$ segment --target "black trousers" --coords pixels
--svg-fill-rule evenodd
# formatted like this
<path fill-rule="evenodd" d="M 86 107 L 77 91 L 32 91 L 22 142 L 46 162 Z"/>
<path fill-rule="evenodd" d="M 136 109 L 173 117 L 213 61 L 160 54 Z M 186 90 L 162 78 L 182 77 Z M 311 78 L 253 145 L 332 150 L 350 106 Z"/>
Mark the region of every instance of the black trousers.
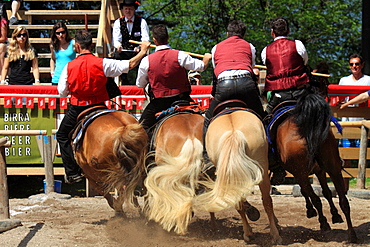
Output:
<path fill-rule="evenodd" d="M 150 128 L 154 126 L 158 121 L 156 118 L 155 114 L 171 107 L 172 104 L 176 101 L 182 100 L 186 100 L 192 102 L 193 102 L 188 91 L 175 96 L 163 98 L 155 98 L 151 100 L 144 110 L 139 121 L 148 134 L 150 134 Z"/>
<path fill-rule="evenodd" d="M 242 75 L 236 76 L 227 77 L 217 82 L 216 87 L 214 98 L 211 103 L 210 106 L 206 112 L 205 116 L 208 120 L 213 116 L 213 111 L 218 104 L 224 101 L 233 99 L 237 99 L 242 101 L 246 103 L 248 107 L 253 110 L 263 118 L 265 115 L 261 101 L 257 85 L 250 75 Z"/>
<path fill-rule="evenodd" d="M 66 175 L 69 176 L 75 175 L 80 173 L 80 168 L 75 160 L 74 155 L 71 144 L 71 139 L 69 138 L 69 134 L 76 125 L 77 123 L 77 118 L 80 113 L 85 110 L 91 107 L 98 105 L 104 105 L 104 103 L 100 103 L 102 104 L 98 104 L 86 106 L 79 106 L 71 105 L 68 111 L 65 115 L 61 123 L 57 132 L 56 136 L 61 152 L 61 156 L 65 170 Z"/>
<path fill-rule="evenodd" d="M 267 114 L 271 114 L 274 108 L 281 103 L 288 100 L 297 100 L 297 99 L 310 93 L 310 86 L 306 85 L 299 89 L 295 88 L 288 89 L 282 90 L 277 90 L 272 92 L 272 97 L 267 106 L 266 109 Z"/>

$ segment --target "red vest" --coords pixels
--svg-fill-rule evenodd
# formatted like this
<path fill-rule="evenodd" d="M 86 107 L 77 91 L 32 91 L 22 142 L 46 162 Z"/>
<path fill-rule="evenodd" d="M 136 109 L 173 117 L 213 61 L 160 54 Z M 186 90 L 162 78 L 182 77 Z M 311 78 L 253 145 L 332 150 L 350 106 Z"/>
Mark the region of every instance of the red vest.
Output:
<path fill-rule="evenodd" d="M 107 78 L 104 74 L 103 67 L 103 58 L 96 57 L 92 54 L 84 54 L 79 56 L 75 59 L 68 63 L 68 77 L 69 89 L 71 96 L 71 105 L 83 106 L 101 103 L 109 99 L 108 92 L 107 94 L 106 87 Z"/>
<path fill-rule="evenodd" d="M 148 56 L 149 64 L 148 75 L 150 86 L 155 98 L 167 97 L 179 94 L 185 92 L 191 92 L 191 87 L 188 80 L 186 70 L 182 67 L 180 65 L 178 61 L 178 53 L 179 51 L 171 49 L 165 49 L 163 50 L 159 50 L 153 53 Z"/>
<path fill-rule="evenodd" d="M 247 70 L 252 73 L 252 53 L 250 44 L 246 41 L 237 36 L 232 36 L 217 44 L 216 50 L 214 56 L 214 61 L 215 65 L 214 72 L 217 78 L 223 71 L 240 69 L 243 70 Z"/>
<path fill-rule="evenodd" d="M 304 59 L 297 53 L 295 41 L 284 38 L 281 38 L 268 45 L 266 49 L 266 59 L 267 73 L 265 87 L 266 91 L 278 90 L 287 89 L 300 86 L 309 82 L 309 78 L 305 72 Z"/>

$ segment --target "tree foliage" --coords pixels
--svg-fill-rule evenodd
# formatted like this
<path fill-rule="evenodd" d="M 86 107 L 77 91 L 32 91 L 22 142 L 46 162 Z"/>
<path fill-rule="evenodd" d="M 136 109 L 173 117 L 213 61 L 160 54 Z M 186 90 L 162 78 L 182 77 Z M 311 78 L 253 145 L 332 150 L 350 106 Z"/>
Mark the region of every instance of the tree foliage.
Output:
<path fill-rule="evenodd" d="M 257 64 L 261 64 L 260 53 L 264 47 L 272 41 L 269 24 L 270 19 L 281 16 L 289 20 L 291 30 L 290 37 L 301 41 L 305 44 L 309 57 L 309 66 L 314 67 L 321 61 L 325 61 L 330 65 L 331 83 L 338 83 L 339 78 L 349 74 L 348 63 L 348 57 L 353 53 L 361 53 L 361 0 L 273 0 L 163 0 L 143 0 L 141 8 L 143 17 L 147 19 L 150 26 L 159 23 L 164 23 L 169 27 L 170 35 L 170 44 L 173 48 L 198 53 L 210 52 L 211 48 L 226 37 L 226 28 L 230 20 L 238 19 L 244 21 L 248 27 L 245 39 L 253 44 L 257 50 Z M 208 68 L 207 72 L 209 80 L 211 72 Z"/>

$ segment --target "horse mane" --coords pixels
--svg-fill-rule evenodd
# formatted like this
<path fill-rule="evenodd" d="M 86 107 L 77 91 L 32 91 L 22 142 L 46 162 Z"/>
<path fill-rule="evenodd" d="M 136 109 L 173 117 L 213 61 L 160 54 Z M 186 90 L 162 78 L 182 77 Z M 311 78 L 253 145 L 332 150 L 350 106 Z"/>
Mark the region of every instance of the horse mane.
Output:
<path fill-rule="evenodd" d="M 294 121 L 297 125 L 299 134 L 306 139 L 308 152 L 311 161 L 313 161 L 315 156 L 320 149 L 320 147 L 329 134 L 330 124 L 331 111 L 330 107 L 323 97 L 316 92 L 314 92 L 302 97 L 298 99 L 297 104 L 293 111 Z"/>
<path fill-rule="evenodd" d="M 107 183 L 106 191 L 111 191 L 115 189 L 124 189 L 122 202 L 126 202 L 132 205 L 135 188 L 142 180 L 145 172 L 144 161 L 146 153 L 142 151 L 147 149 L 147 135 L 139 123 L 135 123 L 125 126 L 121 126 L 112 134 L 116 136 L 113 143 L 113 158 L 108 162 L 112 164 L 110 169 L 103 171 L 107 173 L 105 182 Z"/>

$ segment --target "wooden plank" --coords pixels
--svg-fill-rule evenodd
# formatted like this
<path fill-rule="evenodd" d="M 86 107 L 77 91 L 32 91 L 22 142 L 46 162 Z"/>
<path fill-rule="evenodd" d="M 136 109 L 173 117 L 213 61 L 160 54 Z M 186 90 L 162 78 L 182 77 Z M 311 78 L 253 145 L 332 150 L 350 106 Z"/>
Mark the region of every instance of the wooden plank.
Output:
<path fill-rule="evenodd" d="M 345 109 L 339 110 L 340 109 L 336 106 L 332 106 L 331 109 L 334 117 L 362 117 L 368 119 L 370 119 L 370 107 L 346 107 Z"/>
<path fill-rule="evenodd" d="M 359 159 L 360 149 L 358 148 L 346 148 L 340 147 L 339 150 L 340 155 L 342 159 L 353 159 L 357 160 Z M 366 159 L 370 159 L 370 148 L 367 148 L 367 152 Z"/>
<path fill-rule="evenodd" d="M 45 175 L 45 168 L 43 167 L 7 167 L 7 174 L 10 175 Z M 54 175 L 64 175 L 64 167 L 54 167 Z"/>
<path fill-rule="evenodd" d="M 97 16 L 100 15 L 100 10 L 27 10 L 29 11 L 25 11 L 25 15 L 40 16 L 54 16 L 52 17 L 59 16 L 75 16 L 77 15 L 84 16 L 85 14 L 93 16 L 93 15 Z"/>
<path fill-rule="evenodd" d="M 27 29 L 29 30 L 33 29 L 40 30 L 50 30 L 52 29 L 54 25 L 40 25 L 36 24 L 34 25 L 21 25 L 23 26 Z M 83 24 L 78 24 L 74 25 L 67 25 L 67 28 L 70 30 L 74 30 L 85 29 L 85 25 Z M 97 24 L 88 24 L 88 28 L 89 30 L 94 29 L 98 29 L 99 25 Z M 9 26 L 11 30 L 15 29 L 18 25 L 11 25 Z"/>
<path fill-rule="evenodd" d="M 340 134 L 337 129 L 336 127 L 332 127 L 332 131 L 336 139 L 345 139 L 343 138 L 350 139 L 360 139 L 361 135 L 361 128 L 359 127 L 354 128 L 350 127 L 347 127 L 343 128 L 343 134 Z"/>
<path fill-rule="evenodd" d="M 50 42 L 50 38 L 29 38 L 30 43 L 33 44 L 49 44 Z M 97 42 L 97 38 L 93 38 L 93 43 L 96 43 Z"/>

